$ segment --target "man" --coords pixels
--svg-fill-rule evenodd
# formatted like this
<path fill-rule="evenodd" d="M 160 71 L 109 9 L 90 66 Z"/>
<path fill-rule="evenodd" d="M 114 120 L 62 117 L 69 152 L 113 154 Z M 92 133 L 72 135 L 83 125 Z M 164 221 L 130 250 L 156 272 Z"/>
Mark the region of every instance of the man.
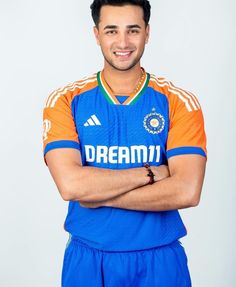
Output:
<path fill-rule="evenodd" d="M 193 94 L 177 87 L 164 78 L 158 78 L 148 73 L 141 67 L 140 60 L 149 37 L 150 3 L 146 0 L 120 1 L 94 0 L 91 6 L 93 19 L 95 23 L 94 34 L 104 56 L 104 67 L 102 71 L 53 92 L 48 98 L 44 112 L 44 149 L 45 159 L 54 180 L 63 199 L 70 202 L 65 227 L 71 236 L 65 252 L 62 276 L 62 287 L 132 286 L 137 287 L 190 287 L 191 283 L 187 262 L 187 257 L 179 239 L 187 234 L 177 209 L 198 206 L 203 182 L 206 159 L 206 141 L 202 114 L 199 102 Z"/>

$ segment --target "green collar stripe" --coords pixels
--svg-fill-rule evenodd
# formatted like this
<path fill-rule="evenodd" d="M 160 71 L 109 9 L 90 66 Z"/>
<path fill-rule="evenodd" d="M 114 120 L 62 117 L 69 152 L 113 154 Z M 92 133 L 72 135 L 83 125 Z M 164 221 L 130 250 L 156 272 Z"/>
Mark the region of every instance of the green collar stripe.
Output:
<path fill-rule="evenodd" d="M 126 105 L 130 105 L 136 103 L 138 99 L 142 96 L 145 90 L 148 85 L 150 78 L 150 74 L 148 73 L 146 73 L 146 78 L 140 90 L 130 101 L 128 100 L 126 104 Z M 117 104 L 111 95 L 110 95 L 102 81 L 101 75 L 101 71 L 97 73 L 97 77 L 98 83 L 101 89 L 103 94 L 110 104 Z"/>
<path fill-rule="evenodd" d="M 102 83 L 101 76 L 101 72 L 98 72 L 97 74 L 97 78 L 99 85 L 102 90 L 102 91 L 109 103 L 114 104 L 116 104 L 112 97 L 111 97 L 106 89 Z"/>
<path fill-rule="evenodd" d="M 144 83 L 143 84 L 142 89 L 141 87 L 140 92 L 127 104 L 131 104 L 129 105 L 136 103 L 138 99 L 142 96 L 145 90 L 148 85 L 150 78 L 150 74 L 148 73 L 146 73 L 147 77 L 146 75 L 146 79 Z"/>

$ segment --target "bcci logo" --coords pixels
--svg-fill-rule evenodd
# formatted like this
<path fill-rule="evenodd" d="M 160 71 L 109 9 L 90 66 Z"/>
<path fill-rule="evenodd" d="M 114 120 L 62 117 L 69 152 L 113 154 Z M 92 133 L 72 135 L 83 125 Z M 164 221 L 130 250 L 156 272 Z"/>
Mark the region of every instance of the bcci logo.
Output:
<path fill-rule="evenodd" d="M 46 119 L 43 121 L 43 139 L 44 141 L 47 140 L 48 136 L 48 132 L 50 131 L 51 127 L 51 121 L 50 121 Z"/>
<path fill-rule="evenodd" d="M 154 111 L 146 116 L 145 117 L 143 123 L 144 123 L 144 127 L 149 133 L 154 134 L 158 134 L 162 132 L 165 126 L 165 121 L 164 117 L 160 114 L 156 112 L 155 113 L 155 109 L 152 110 Z"/>

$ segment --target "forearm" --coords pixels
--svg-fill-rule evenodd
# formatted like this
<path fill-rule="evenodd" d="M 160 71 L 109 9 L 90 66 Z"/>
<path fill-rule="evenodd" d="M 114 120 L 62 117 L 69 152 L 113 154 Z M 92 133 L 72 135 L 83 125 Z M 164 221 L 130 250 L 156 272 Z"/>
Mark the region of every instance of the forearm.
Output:
<path fill-rule="evenodd" d="M 94 202 L 107 200 L 116 197 L 125 193 L 131 190 L 138 188 L 147 184 L 149 180 L 147 173 L 144 168 L 135 168 L 123 170 L 118 170 L 104 169 L 92 167 L 78 167 L 69 172 L 64 178 L 66 178 L 66 182 L 64 184 L 68 196 L 67 200 L 74 200 L 89 201 Z"/>
<path fill-rule="evenodd" d="M 195 191 L 191 187 L 190 183 L 179 180 L 174 176 L 172 176 L 157 182 L 152 185 L 147 185 L 130 191 L 126 193 L 106 201 L 98 202 L 97 203 L 81 202 L 82 206 L 90 208 L 95 208 L 103 206 L 110 207 L 141 211 L 163 211 L 180 209 L 195 206 L 198 204 L 198 199 L 195 195 Z"/>
<path fill-rule="evenodd" d="M 152 185 L 148 185 L 133 190 L 115 198 L 102 203 L 101 201 L 100 206 L 108 206 L 126 209 L 148 211 L 160 211 L 173 210 L 196 206 L 199 204 L 205 171 L 206 159 L 203 157 L 196 155 L 184 155 L 176 157 L 170 158 L 169 162 L 171 166 L 170 172 L 171 176 L 169 177 L 165 177 Z"/>
<path fill-rule="evenodd" d="M 135 168 L 120 170 L 101 169 L 90 167 L 81 167 L 79 175 L 80 175 L 81 180 L 74 180 L 76 188 L 79 182 L 83 188 L 86 189 L 83 197 L 80 196 L 80 201 L 92 202 L 96 202 L 105 201 L 111 199 L 128 192 L 139 188 L 148 184 L 150 180 L 147 169 L 143 167 L 139 168 Z M 152 170 L 154 175 L 154 180 L 156 181 L 161 180 L 169 176 L 169 170 L 167 166 L 163 165 L 159 166 L 152 166 Z M 91 178 L 91 180 L 88 179 Z"/>
<path fill-rule="evenodd" d="M 105 207 L 106 206 L 133 210 L 146 211 L 160 211 L 173 210 L 177 209 L 186 208 L 192 206 L 191 197 L 187 195 L 184 191 L 184 187 L 178 186 L 171 176 L 170 177 L 159 182 L 154 183 L 153 185 L 149 185 L 135 189 L 131 191 L 109 200 L 103 203 Z"/>

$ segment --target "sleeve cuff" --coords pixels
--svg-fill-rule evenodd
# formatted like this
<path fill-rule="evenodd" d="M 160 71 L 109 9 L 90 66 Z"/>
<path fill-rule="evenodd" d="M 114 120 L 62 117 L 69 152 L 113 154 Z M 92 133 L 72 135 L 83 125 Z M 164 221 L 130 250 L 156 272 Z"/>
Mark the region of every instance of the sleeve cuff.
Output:
<path fill-rule="evenodd" d="M 167 157 L 168 159 L 173 156 L 179 155 L 190 154 L 197 154 L 202 156 L 207 157 L 205 152 L 202 148 L 198 147 L 177 147 L 179 148 L 175 148 L 167 151 Z"/>
<path fill-rule="evenodd" d="M 52 142 L 47 144 L 44 150 L 44 157 L 48 151 L 59 148 L 72 148 L 80 150 L 80 144 L 78 142 L 66 140 L 60 140 L 62 141 L 58 141 Z"/>

